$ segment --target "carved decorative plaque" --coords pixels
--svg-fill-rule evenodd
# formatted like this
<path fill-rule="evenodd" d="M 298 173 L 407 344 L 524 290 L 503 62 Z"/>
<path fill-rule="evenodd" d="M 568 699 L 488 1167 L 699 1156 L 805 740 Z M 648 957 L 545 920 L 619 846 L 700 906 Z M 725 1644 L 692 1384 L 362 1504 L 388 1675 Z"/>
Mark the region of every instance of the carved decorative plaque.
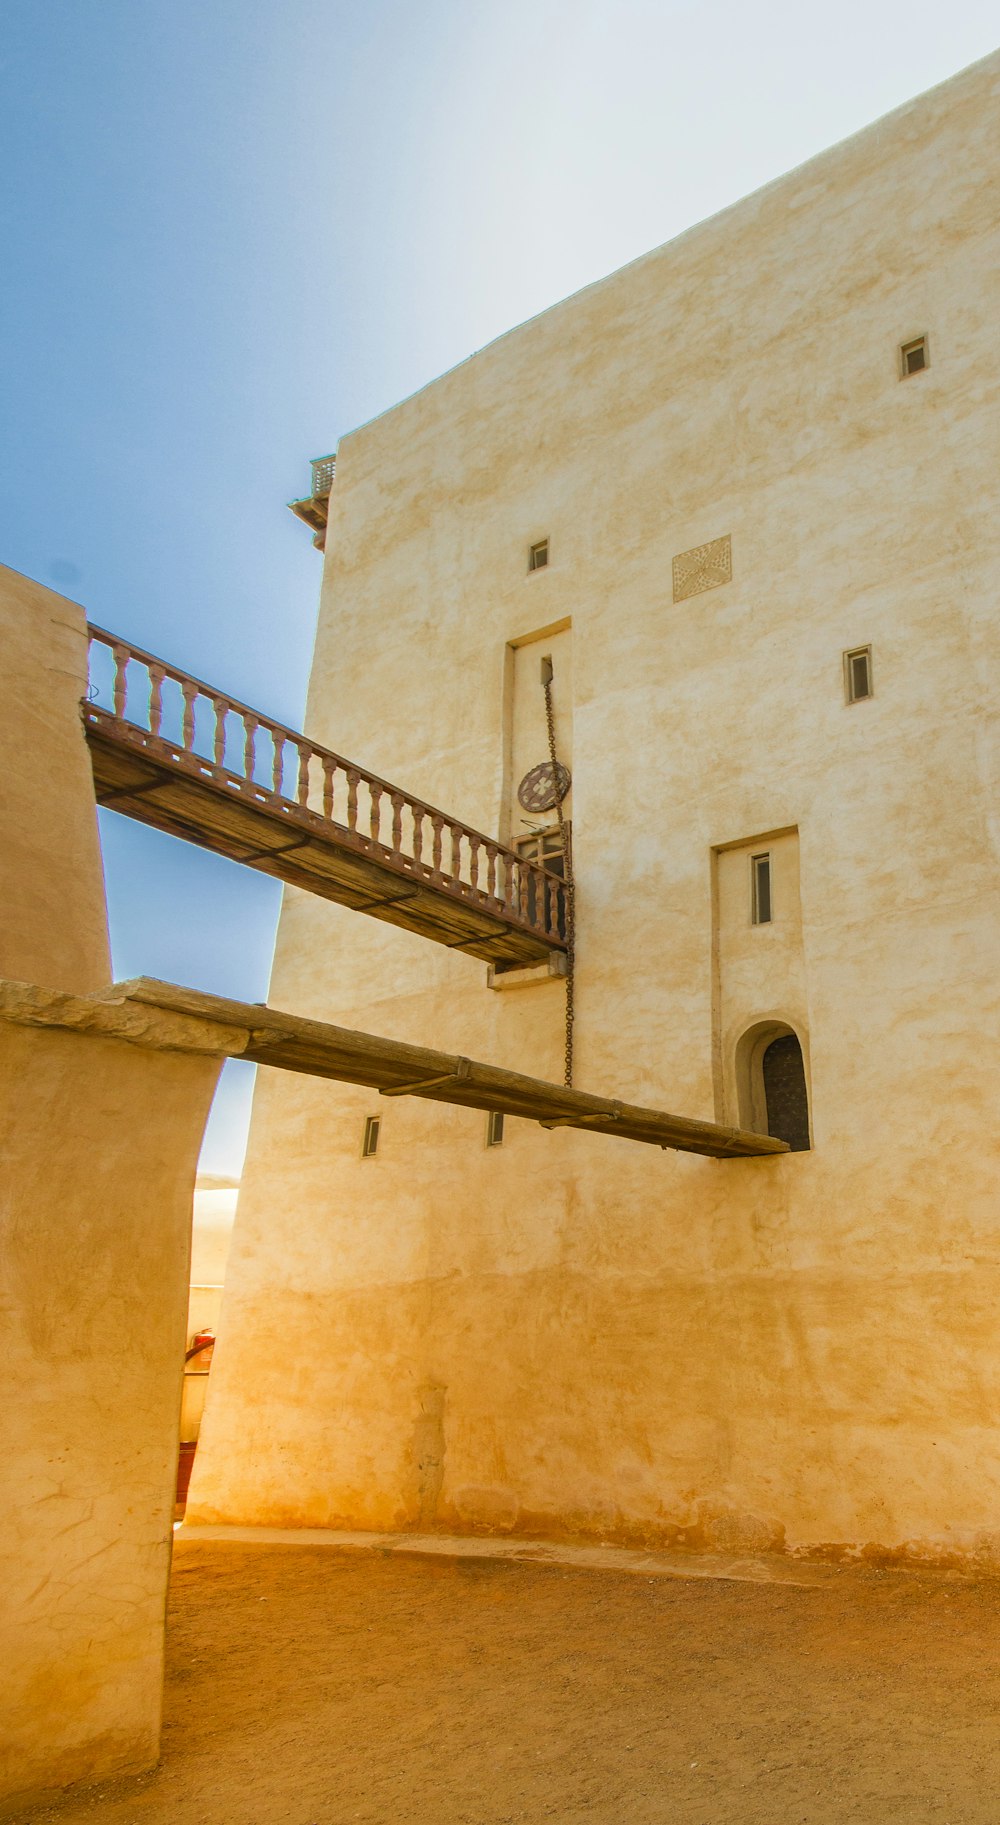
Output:
<path fill-rule="evenodd" d="M 673 599 L 675 603 L 729 582 L 732 577 L 731 536 L 727 535 L 673 557 Z"/>

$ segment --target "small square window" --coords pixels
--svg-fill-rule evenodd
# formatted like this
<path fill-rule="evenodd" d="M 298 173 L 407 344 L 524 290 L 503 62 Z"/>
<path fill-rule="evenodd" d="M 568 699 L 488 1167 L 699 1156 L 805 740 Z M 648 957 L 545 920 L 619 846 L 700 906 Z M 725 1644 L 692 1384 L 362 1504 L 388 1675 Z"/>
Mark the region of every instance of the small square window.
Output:
<path fill-rule="evenodd" d="M 900 363 L 900 378 L 906 378 L 929 367 L 929 349 L 926 335 L 900 345 L 899 353 Z"/>
<path fill-rule="evenodd" d="M 547 538 L 530 546 L 528 569 L 530 573 L 546 567 L 549 561 L 549 543 Z"/>
<path fill-rule="evenodd" d="M 873 695 L 871 646 L 846 651 L 843 656 L 845 691 L 846 702 L 850 704 L 869 698 Z"/>
<path fill-rule="evenodd" d="M 362 1158 L 370 1158 L 376 1155 L 379 1143 L 381 1118 L 377 1116 L 369 1116 L 365 1122 L 362 1151 Z"/>
<path fill-rule="evenodd" d="M 771 858 L 769 852 L 751 856 L 751 922 L 756 925 L 772 922 Z"/>
<path fill-rule="evenodd" d="M 490 1111 L 487 1118 L 486 1141 L 487 1148 L 499 1147 L 503 1143 L 504 1113 L 497 1111 Z"/>

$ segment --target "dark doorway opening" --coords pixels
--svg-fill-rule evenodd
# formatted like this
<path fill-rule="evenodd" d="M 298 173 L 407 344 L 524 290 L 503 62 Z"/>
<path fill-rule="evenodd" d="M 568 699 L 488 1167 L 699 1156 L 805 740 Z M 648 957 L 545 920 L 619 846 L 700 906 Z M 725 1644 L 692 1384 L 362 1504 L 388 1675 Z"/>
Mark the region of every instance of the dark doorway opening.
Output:
<path fill-rule="evenodd" d="M 802 1052 L 798 1038 L 793 1034 L 785 1034 L 771 1041 L 764 1051 L 761 1064 L 769 1134 L 786 1142 L 792 1151 L 804 1151 L 810 1148 L 808 1101 Z"/>

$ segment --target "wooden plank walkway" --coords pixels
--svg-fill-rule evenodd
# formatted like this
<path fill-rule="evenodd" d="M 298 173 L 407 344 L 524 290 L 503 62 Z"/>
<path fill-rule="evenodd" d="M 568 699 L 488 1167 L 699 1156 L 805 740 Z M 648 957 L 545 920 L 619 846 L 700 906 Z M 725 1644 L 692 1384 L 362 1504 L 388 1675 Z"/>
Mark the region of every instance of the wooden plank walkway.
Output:
<path fill-rule="evenodd" d="M 535 1121 L 545 1129 L 575 1128 L 660 1147 L 723 1159 L 787 1153 L 787 1144 L 777 1139 L 575 1090 L 458 1055 L 356 1031 L 142 977 L 91 996 L 75 997 L 23 984 L 0 983 L 0 1017 L 29 1025 L 58 1026 L 122 1038 L 134 1044 L 236 1057 L 284 1069 L 369 1087 L 388 1097 L 406 1095 Z"/>
<path fill-rule="evenodd" d="M 83 708 L 98 803 L 348 907 L 500 966 L 535 964 L 566 950 L 566 887 L 562 878 L 434 807 L 119 637 L 91 626 L 91 695 Z"/>

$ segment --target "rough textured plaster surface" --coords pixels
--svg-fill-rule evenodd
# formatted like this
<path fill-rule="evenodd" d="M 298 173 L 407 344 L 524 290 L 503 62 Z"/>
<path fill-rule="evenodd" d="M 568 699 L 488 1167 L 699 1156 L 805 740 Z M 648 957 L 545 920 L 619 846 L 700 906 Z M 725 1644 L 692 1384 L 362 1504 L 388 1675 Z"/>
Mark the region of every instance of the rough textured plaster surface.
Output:
<path fill-rule="evenodd" d="M 0 976 L 84 994 L 102 987 L 111 977 L 101 860 L 91 770 L 79 708 L 87 687 L 86 617 L 81 607 L 11 570 L 0 565 L 0 641 L 3 653 L 3 715 L 0 719 L 0 777 L 3 781 L 3 892 L 0 896 Z"/>
<path fill-rule="evenodd" d="M 128 985 L 108 985 L 107 992 L 95 997 L 74 996 L 32 984 L 0 980 L 0 1019 L 33 1027 L 66 1030 L 87 1036 L 119 1038 L 137 1046 L 188 1053 L 200 1053 L 220 1059 L 223 1055 L 238 1056 L 246 1043 L 247 1034 L 196 1014 L 181 1013 L 128 1001 Z"/>
<path fill-rule="evenodd" d="M 515 332 L 340 444 L 308 719 L 309 731 L 484 829 L 501 820 L 508 643 L 571 617 L 574 851 L 578 883 L 577 1083 L 711 1119 L 736 1092 L 732 1051 L 742 1030 L 765 1020 L 805 1027 L 814 1150 L 778 1160 L 700 1162 L 508 1121 L 503 1148 L 485 1151 L 480 1117 L 396 1101 L 384 1105 L 379 1157 L 360 1160 L 361 1126 L 376 1097 L 261 1072 L 191 1513 L 202 1522 L 558 1533 L 663 1544 L 1000 1561 L 1000 1440 L 996 1430 L 1000 1254 L 995 1115 L 998 1085 L 997 695 L 1000 682 L 997 313 L 1000 303 L 997 57 Z M 271 999 L 293 1010 L 558 1076 L 562 1054 L 562 983 L 491 995 L 476 963 L 286 889 Z M 713 855 L 765 832 L 798 830 L 796 909 L 755 934 L 718 929 L 729 888 L 713 876 Z M 672 557 L 730 534 L 733 581 L 675 606 Z M 876 696 L 845 707 L 841 654 L 871 642 Z M 900 383 L 897 344 L 926 330 L 933 367 Z M 549 533 L 552 564 L 526 578 L 527 543 Z"/>
<path fill-rule="evenodd" d="M 192 1195 L 198 1150 L 219 1067 L 218 1059 L 162 1054 L 119 1041 L 0 1025 L 0 1148 L 3 1160 L 2 1319 L 5 1392 L 0 1414 L 0 1448 L 7 1484 L 0 1520 L 0 1720 L 0 1801 L 82 1779 L 151 1766 L 158 1753 L 165 1603 L 185 1326 Z"/>
<path fill-rule="evenodd" d="M 57 1007 L 104 987 L 111 976 L 92 776 L 78 708 L 86 687 L 86 627 L 82 610 L 10 571 L 0 571 L 0 778 L 0 851 L 4 863 L 0 915 L 0 975 L 23 979 L 0 985 L 2 1011 L 42 1025 L 0 1024 L 0 1352 L 4 1373 L 0 1442 L 4 1489 L 0 1517 L 0 1806 L 65 1783 L 150 1766 L 158 1754 L 166 1597 L 195 1164 L 219 1066 L 219 1057 L 167 1054 L 102 1035 L 100 1010 L 82 1032 L 45 1030 Z M 181 1039 L 191 1046 L 210 1042 L 189 1023 Z M 139 1041 L 150 1017 L 123 1018 Z"/>

